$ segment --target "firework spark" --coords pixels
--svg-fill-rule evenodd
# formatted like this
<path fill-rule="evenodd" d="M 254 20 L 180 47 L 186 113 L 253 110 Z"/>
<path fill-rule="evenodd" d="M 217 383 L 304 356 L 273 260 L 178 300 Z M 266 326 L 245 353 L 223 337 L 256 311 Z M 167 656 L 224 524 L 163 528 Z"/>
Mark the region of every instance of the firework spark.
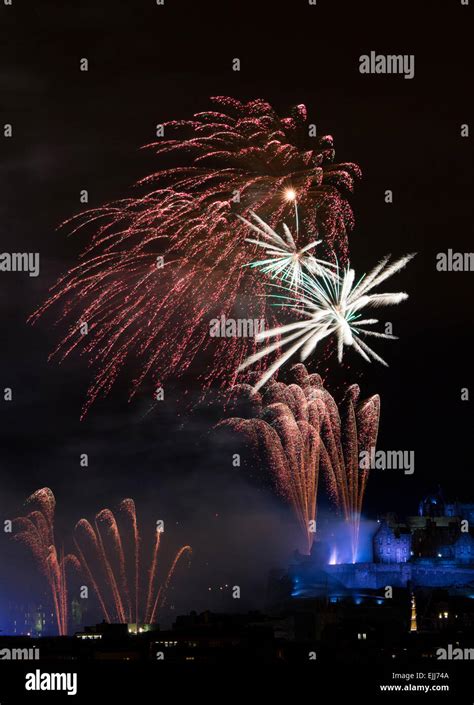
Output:
<path fill-rule="evenodd" d="M 141 540 L 134 501 L 130 499 L 124 499 L 119 507 L 124 523 L 122 531 L 113 512 L 106 508 L 97 513 L 93 526 L 86 518 L 80 519 L 75 528 L 75 544 L 81 565 L 96 594 L 106 620 L 110 622 L 117 618 L 120 622 L 139 625 L 153 623 L 159 611 L 165 604 L 168 588 L 178 563 L 183 556 L 192 554 L 190 546 L 183 546 L 177 552 L 165 577 L 161 583 L 158 578 L 159 552 L 162 531 L 157 528 L 145 587 L 140 580 L 141 563 L 140 558 L 140 546 Z"/>
<path fill-rule="evenodd" d="M 277 489 L 293 507 L 304 536 L 306 547 L 309 553 L 315 536 L 314 527 L 316 516 L 319 471 L 325 475 L 330 495 L 350 528 L 352 558 L 356 561 L 361 510 L 368 478 L 368 470 L 359 468 L 359 453 L 376 446 L 380 408 L 380 398 L 376 395 L 359 402 L 360 389 L 356 384 L 349 387 L 339 408 L 333 398 L 325 388 L 319 374 L 309 374 L 303 364 L 297 364 L 291 368 L 290 374 L 294 381 L 290 384 L 272 381 L 259 392 L 249 385 L 238 385 L 234 391 L 234 401 L 251 400 L 250 418 L 230 418 L 220 423 L 219 428 L 228 428 L 242 435 L 249 444 L 261 464 L 269 469 L 276 482 Z"/>
<path fill-rule="evenodd" d="M 274 279 L 282 279 L 289 283 L 289 288 L 297 291 L 303 283 L 303 275 L 304 269 L 316 275 L 332 275 L 330 268 L 336 268 L 332 263 L 316 258 L 310 251 L 323 241 L 319 240 L 308 243 L 298 250 L 299 232 L 298 219 L 296 214 L 296 243 L 287 225 L 283 224 L 284 237 L 280 235 L 251 210 L 250 215 L 255 222 L 253 223 L 242 216 L 238 216 L 248 227 L 259 235 L 261 239 L 246 238 L 246 242 L 253 244 L 265 249 L 268 258 L 251 262 L 248 266 L 255 268 L 259 268 L 262 273 L 270 275 Z"/>
<path fill-rule="evenodd" d="M 289 359 L 299 351 L 301 360 L 305 361 L 321 341 L 332 335 L 336 336 L 338 361 L 342 361 L 344 345 L 351 346 L 369 363 L 371 358 L 387 366 L 386 362 L 361 339 L 360 335 L 396 340 L 396 336 L 365 329 L 378 323 L 378 319 L 363 318 L 361 311 L 366 308 L 398 304 L 409 296 L 405 293 L 371 293 L 373 289 L 405 266 L 415 256 L 411 253 L 390 264 L 390 256 L 384 257 L 369 274 L 364 276 L 354 285 L 355 273 L 353 269 L 345 268 L 341 277 L 337 270 L 334 275 L 323 271 L 319 277 L 309 276 L 303 272 L 301 276 L 301 287 L 296 293 L 286 284 L 274 285 L 286 293 L 271 295 L 278 300 L 280 306 L 288 306 L 305 319 L 258 333 L 257 342 L 275 337 L 276 341 L 250 356 L 240 365 L 239 370 L 243 370 L 275 351 L 291 343 L 290 347 L 272 363 L 261 377 L 255 388 L 258 389 Z"/>
<path fill-rule="evenodd" d="M 58 550 L 55 543 L 54 530 L 55 498 L 50 488 L 43 488 L 33 493 L 27 500 L 26 504 L 32 507 L 32 511 L 25 516 L 14 519 L 15 532 L 14 538 L 23 543 L 29 548 L 41 571 L 48 583 L 51 593 L 54 611 L 56 617 L 58 632 L 62 636 L 67 634 L 68 626 L 68 593 L 66 573 L 68 567 L 79 570 L 80 566 L 76 556 L 72 554 L 65 555 L 63 549 Z"/>
<path fill-rule="evenodd" d="M 360 390 L 357 384 L 349 386 L 339 407 L 328 393 L 324 393 L 326 410 L 320 430 L 324 448 L 321 454 L 321 468 L 326 478 L 330 493 L 350 528 L 352 561 L 356 563 L 358 547 L 360 520 L 369 471 L 361 468 L 359 463 L 360 453 L 368 451 L 376 446 L 380 414 L 380 398 L 377 394 L 365 400 L 359 400 Z M 321 393 L 316 391 L 317 396 Z"/>
<path fill-rule="evenodd" d="M 202 393 L 214 383 L 225 389 L 236 383 L 238 366 L 257 349 L 255 338 L 222 339 L 208 336 L 211 318 L 245 318 L 265 321 L 267 327 L 276 325 L 275 311 L 266 305 L 264 281 L 254 269 L 242 267 L 248 262 L 243 242 L 248 233 L 247 225 L 234 216 L 238 214 L 248 219 L 253 209 L 272 227 L 290 216 L 297 195 L 304 231 L 323 236 L 329 253 L 335 253 L 343 263 L 347 258 L 347 234 L 353 225 L 352 213 L 345 196 L 360 173 L 358 167 L 349 163 L 336 164 L 332 137 L 309 138 L 306 108 L 299 104 L 288 117 L 280 117 L 268 103 L 258 99 L 245 104 L 223 97 L 215 99 L 216 110 L 198 113 L 190 120 L 166 122 L 165 133 L 176 133 L 176 138 L 164 139 L 149 146 L 160 156 L 166 154 L 183 165 L 158 171 L 139 182 L 149 191 L 145 195 L 126 199 L 81 214 L 68 223 L 74 232 L 88 226 L 94 234 L 78 265 L 65 274 L 53 288 L 47 301 L 30 317 L 35 322 L 49 307 L 59 306 L 59 322 L 69 328 L 52 355 L 62 361 L 76 349 L 86 356 L 96 373 L 89 388 L 83 414 L 98 397 L 107 394 L 130 358 L 141 365 L 131 384 L 130 397 L 147 380 L 155 389 L 167 378 L 176 378 L 201 361 L 198 380 Z M 265 369 L 268 360 L 262 358 L 259 369 Z M 297 243 L 300 251 L 307 243 Z"/>

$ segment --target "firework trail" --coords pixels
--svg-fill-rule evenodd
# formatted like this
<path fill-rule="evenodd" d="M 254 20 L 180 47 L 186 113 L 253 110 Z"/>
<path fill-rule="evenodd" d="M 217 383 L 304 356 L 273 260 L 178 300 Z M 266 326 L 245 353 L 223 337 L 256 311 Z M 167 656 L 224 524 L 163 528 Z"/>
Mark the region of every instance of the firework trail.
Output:
<path fill-rule="evenodd" d="M 372 358 L 384 365 L 389 366 L 378 354 L 361 339 L 360 335 L 396 340 L 395 336 L 366 329 L 378 323 L 378 319 L 362 317 L 362 311 L 367 308 L 398 304 L 409 296 L 405 293 L 373 293 L 372 289 L 403 268 L 415 255 L 409 254 L 390 264 L 390 256 L 384 257 L 368 275 L 363 275 L 355 285 L 355 271 L 347 267 L 340 276 L 339 271 L 321 270 L 316 277 L 301 271 L 298 291 L 294 291 L 294 286 L 285 282 L 272 285 L 282 293 L 269 295 L 279 301 L 279 306 L 288 307 L 304 319 L 260 332 L 256 337 L 258 342 L 274 337 L 274 342 L 253 354 L 242 363 L 239 369 L 243 370 L 270 354 L 292 343 L 265 371 L 256 385 L 257 390 L 288 360 L 299 351 L 301 360 L 305 361 L 321 341 L 331 336 L 335 336 L 337 343 L 338 362 L 342 362 L 344 345 L 351 346 L 368 362 Z"/>
<path fill-rule="evenodd" d="M 25 516 L 14 519 L 15 534 L 14 538 L 27 546 L 30 550 L 41 571 L 48 583 L 51 593 L 54 611 L 56 618 L 59 636 L 67 635 L 68 627 L 68 593 L 66 575 L 66 570 L 69 566 L 79 571 L 80 565 L 76 556 L 72 554 L 65 555 L 62 548 L 59 552 L 55 543 L 54 530 L 55 496 L 49 488 L 43 488 L 33 493 L 27 500 L 26 505 L 33 507 L 31 511 Z"/>
<path fill-rule="evenodd" d="M 245 398 L 251 405 L 250 418 L 230 418 L 219 423 L 217 427 L 233 429 L 243 436 L 262 465 L 269 468 L 275 482 L 277 491 L 290 503 L 294 510 L 305 540 L 306 549 L 309 553 L 315 536 L 313 523 L 316 519 L 316 504 L 322 445 L 319 431 L 323 409 L 319 399 L 310 400 L 299 384 L 287 384 L 272 381 L 264 387 L 261 393 L 256 392 L 254 388 L 246 384 L 237 385 L 230 401 L 230 407 L 234 402 L 239 408 Z M 315 375 L 306 375 L 308 385 L 313 384 L 317 381 Z M 295 375 L 299 371 L 295 367 Z"/>
<path fill-rule="evenodd" d="M 356 562 L 357 556 L 361 513 L 369 472 L 367 468 L 361 469 L 359 460 L 361 451 L 368 451 L 376 446 L 380 414 L 380 398 L 377 394 L 365 400 L 359 400 L 360 390 L 358 385 L 351 385 L 347 389 L 339 408 L 330 394 L 324 390 L 316 391 L 315 395 L 323 395 L 326 410 L 320 432 L 324 447 L 321 457 L 321 469 L 326 477 L 330 493 L 344 517 L 350 528 L 352 561 Z"/>
<path fill-rule="evenodd" d="M 325 476 L 330 495 L 350 527 L 352 558 L 356 561 L 360 518 L 369 470 L 359 468 L 359 452 L 375 447 L 378 430 L 380 402 L 378 394 L 359 402 L 360 389 L 356 384 L 349 387 L 339 408 L 333 398 L 325 388 L 319 374 L 309 374 L 303 364 L 296 364 L 291 369 L 292 384 L 270 381 L 260 392 L 250 385 L 237 385 L 230 401 L 231 408 L 240 409 L 246 403 L 249 418 L 231 418 L 221 422 L 218 427 L 231 429 L 243 435 L 263 467 L 269 468 L 278 490 L 293 507 L 305 538 L 306 547 L 309 553 L 315 535 L 310 526 L 316 519 L 318 480 L 320 470 Z"/>
<path fill-rule="evenodd" d="M 286 117 L 280 117 L 268 103 L 257 99 L 244 104 L 230 98 L 214 98 L 215 109 L 195 114 L 192 119 L 166 122 L 163 129 L 173 137 L 148 145 L 158 155 L 181 165 L 163 169 L 141 180 L 140 185 L 148 189 L 145 195 L 123 199 L 79 215 L 67 223 L 74 232 L 87 227 L 92 230 L 92 240 L 78 263 L 55 284 L 47 301 L 29 318 L 34 322 L 51 307 L 59 306 L 59 323 L 68 325 L 67 332 L 52 355 L 61 361 L 76 349 L 85 355 L 96 371 L 84 405 L 83 416 L 97 397 L 107 394 L 129 359 L 138 360 L 140 367 L 131 385 L 130 398 L 147 379 L 156 388 L 168 377 L 175 378 L 197 364 L 202 395 L 213 384 L 227 389 L 236 382 L 239 365 L 257 349 L 254 337 L 223 339 L 208 336 L 211 318 L 243 318 L 266 321 L 266 327 L 276 325 L 277 319 L 265 299 L 264 281 L 253 268 L 243 267 L 252 255 L 252 247 L 244 244 L 249 227 L 235 216 L 250 217 L 253 210 L 272 227 L 293 216 L 294 201 L 297 197 L 304 232 L 323 238 L 329 255 L 335 253 L 343 264 L 347 259 L 347 234 L 353 225 L 353 215 L 345 196 L 360 173 L 357 166 L 350 163 L 334 163 L 335 153 L 331 136 L 310 137 L 306 107 L 300 104 Z M 295 244 L 299 252 L 309 243 L 303 239 Z M 268 361 L 262 358 L 256 369 L 265 370 Z"/>
<path fill-rule="evenodd" d="M 161 532 L 157 528 L 145 590 L 142 595 L 140 576 L 140 546 L 141 540 L 134 501 L 128 498 L 123 500 L 119 506 L 124 526 L 122 531 L 111 509 L 104 509 L 97 513 L 93 526 L 87 519 L 83 518 L 76 523 L 74 540 L 81 565 L 95 592 L 107 623 L 117 619 L 121 622 L 139 625 L 153 623 L 159 610 L 165 603 L 167 590 L 178 563 L 183 556 L 192 554 L 190 546 L 182 546 L 175 556 L 164 580 L 160 583 L 158 578 L 159 554 Z M 131 544 L 131 561 L 127 560 Z"/>

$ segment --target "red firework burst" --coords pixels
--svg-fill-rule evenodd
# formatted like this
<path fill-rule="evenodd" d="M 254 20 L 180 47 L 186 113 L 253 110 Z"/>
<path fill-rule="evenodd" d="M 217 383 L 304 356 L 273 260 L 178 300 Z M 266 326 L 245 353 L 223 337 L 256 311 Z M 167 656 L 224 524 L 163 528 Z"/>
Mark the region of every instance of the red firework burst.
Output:
<path fill-rule="evenodd" d="M 46 302 L 30 317 L 34 321 L 53 305 L 61 306 L 59 321 L 68 323 L 68 331 L 52 355 L 62 360 L 78 348 L 95 368 L 95 376 L 89 388 L 83 415 L 98 396 L 107 394 L 128 359 L 139 360 L 139 370 L 132 383 L 130 397 L 147 378 L 157 387 L 169 377 L 176 378 L 193 365 L 203 393 L 214 383 L 227 389 L 236 382 L 238 366 L 257 349 L 254 336 L 223 338 L 209 336 L 211 319 L 244 319 L 275 324 L 274 313 L 268 310 L 264 295 L 264 278 L 243 265 L 250 261 L 256 250 L 244 242 L 249 230 L 236 214 L 249 217 L 251 209 L 273 227 L 285 219 L 291 223 L 294 204 L 283 197 L 289 188 L 298 202 L 304 234 L 298 248 L 317 236 L 324 239 L 328 253 L 335 253 L 343 264 L 347 257 L 347 234 L 353 225 L 352 212 L 344 194 L 351 190 L 360 170 L 352 163 L 336 163 L 332 136 L 310 137 L 306 107 L 298 104 L 288 117 L 280 117 L 268 103 L 257 99 L 244 104 L 231 98 L 215 97 L 216 109 L 195 114 L 191 120 L 165 122 L 164 131 L 174 136 L 147 146 L 178 161 L 179 166 L 158 171 L 139 182 L 150 190 L 141 197 L 127 198 L 82 214 L 67 222 L 76 231 L 88 226 L 93 228 L 92 238 L 80 261 L 57 282 Z M 264 369 L 269 360 L 262 360 L 259 369 Z"/>

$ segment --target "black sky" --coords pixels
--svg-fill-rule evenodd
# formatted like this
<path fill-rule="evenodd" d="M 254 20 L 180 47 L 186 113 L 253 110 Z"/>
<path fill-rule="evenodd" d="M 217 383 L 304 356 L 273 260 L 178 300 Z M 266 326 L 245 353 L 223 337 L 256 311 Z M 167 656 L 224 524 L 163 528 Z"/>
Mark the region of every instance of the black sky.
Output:
<path fill-rule="evenodd" d="M 366 270 L 384 255 L 418 251 L 418 256 L 396 279 L 396 289 L 410 292 L 409 301 L 387 314 L 401 340 L 382 347 L 390 369 L 350 358 L 355 380 L 360 383 L 364 394 L 381 393 L 382 407 L 379 448 L 416 450 L 416 469 L 412 478 L 395 471 L 374 475 L 367 492 L 366 512 L 414 512 L 420 495 L 441 483 L 447 496 L 472 499 L 472 404 L 460 400 L 461 387 L 472 387 L 472 273 L 438 273 L 435 266 L 436 253 L 448 250 L 472 251 L 472 139 L 460 138 L 460 124 L 472 122 L 470 95 L 472 91 L 472 9 L 455 0 L 381 2 L 318 0 L 314 8 L 306 0 L 223 3 L 166 1 L 162 8 L 150 0 L 127 2 L 13 2 L 13 6 L 0 6 L 0 122 L 14 124 L 13 139 L 0 139 L 1 251 L 40 251 L 42 273 L 36 280 L 23 274 L 2 274 L 0 284 L 2 332 L 0 387 L 13 387 L 14 401 L 0 403 L 1 476 L 0 509 L 3 518 L 19 512 L 27 494 L 48 484 L 57 495 L 59 528 L 67 535 L 74 521 L 126 496 L 135 496 L 144 521 L 163 515 L 178 523 L 173 537 L 195 546 L 192 602 L 204 603 L 204 586 L 223 575 L 248 580 L 256 604 L 260 598 L 268 565 L 285 559 L 297 539 L 281 501 L 224 465 L 207 437 L 211 417 L 199 410 L 183 427 L 179 405 L 169 402 L 147 414 L 148 400 L 139 396 L 128 405 L 126 383 L 121 383 L 80 422 L 79 416 L 90 375 L 85 359 L 72 358 L 60 367 L 46 360 L 59 337 L 49 317 L 31 329 L 26 320 L 58 276 L 74 263 L 86 240 L 55 230 L 59 223 L 79 210 L 79 190 L 88 189 L 91 207 L 130 194 L 135 181 L 160 166 L 153 155 L 138 148 L 154 139 L 155 124 L 209 108 L 209 96 L 224 94 L 243 100 L 262 97 L 282 112 L 303 101 L 320 132 L 334 135 L 337 161 L 356 161 L 364 174 L 350 199 L 357 223 L 350 239 L 352 264 Z M 360 75 L 358 57 L 371 51 L 415 54 L 415 78 Z M 12 570 L 1 579 L 0 596 L 16 594 L 34 570 L 4 538 L 0 545 Z M 78 455 L 89 453 L 90 468 L 79 468 Z M 89 58 L 89 72 L 79 72 L 79 58 Z M 384 203 L 385 188 L 394 191 L 394 204 Z M 232 72 L 232 58 L 241 58 L 241 72 Z"/>

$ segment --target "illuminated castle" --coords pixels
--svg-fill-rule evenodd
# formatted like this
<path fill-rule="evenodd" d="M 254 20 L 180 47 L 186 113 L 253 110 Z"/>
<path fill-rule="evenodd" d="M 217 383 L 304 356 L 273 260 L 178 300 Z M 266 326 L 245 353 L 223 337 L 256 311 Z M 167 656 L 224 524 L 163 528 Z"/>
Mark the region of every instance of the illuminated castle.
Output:
<path fill-rule="evenodd" d="M 418 516 L 407 517 L 404 522 L 399 522 L 394 514 L 389 514 L 382 520 L 379 528 L 373 538 L 373 559 L 375 563 L 403 563 L 420 559 L 442 559 L 444 564 L 448 560 L 454 565 L 474 565 L 474 537 L 468 528 L 474 525 L 474 504 L 453 503 L 449 504 L 444 502 L 441 491 L 434 495 L 430 495 L 420 502 Z"/>
<path fill-rule="evenodd" d="M 445 503 L 440 492 L 426 498 L 420 502 L 418 516 L 408 516 L 404 521 L 399 521 L 395 514 L 388 514 L 378 521 L 378 526 L 371 537 L 372 561 L 350 563 L 337 560 L 338 547 L 331 547 L 331 539 L 315 541 L 310 555 L 295 554 L 294 560 L 287 571 L 274 572 L 272 589 L 285 586 L 291 598 L 307 598 L 323 596 L 337 599 L 358 594 L 362 591 L 381 591 L 387 584 L 397 588 L 444 588 L 455 594 L 474 598 L 474 528 L 474 504 L 454 503 Z"/>

